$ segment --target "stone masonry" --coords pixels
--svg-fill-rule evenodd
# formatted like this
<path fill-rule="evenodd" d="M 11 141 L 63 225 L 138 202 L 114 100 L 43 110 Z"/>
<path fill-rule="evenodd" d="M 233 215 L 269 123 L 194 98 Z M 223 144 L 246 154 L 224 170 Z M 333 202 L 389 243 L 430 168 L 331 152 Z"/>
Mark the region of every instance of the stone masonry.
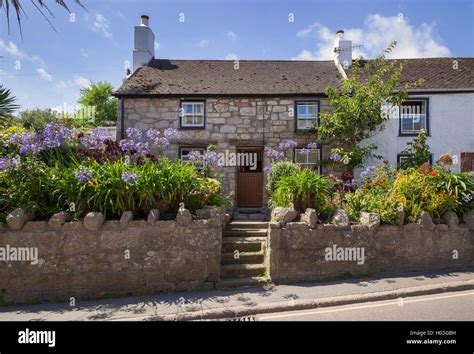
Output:
<path fill-rule="evenodd" d="M 370 227 L 358 224 L 345 229 L 333 224 L 318 224 L 314 229 L 304 222 L 291 222 L 282 227 L 280 223 L 272 222 L 269 226 L 268 240 L 266 254 L 266 265 L 272 280 L 277 283 L 291 283 L 304 281 L 329 280 L 344 277 L 358 277 L 390 272 L 401 272 L 431 270 L 447 268 L 455 268 L 474 265 L 474 229 L 467 224 L 451 227 L 445 224 L 438 224 L 432 228 L 422 222 L 399 226 L 385 225 Z M 345 255 L 363 254 L 364 261 L 347 258 L 325 257 L 332 254 L 329 250 L 346 251 Z"/>
<path fill-rule="evenodd" d="M 156 220 L 153 215 L 147 220 L 133 220 L 129 213 L 125 213 L 121 220 L 103 221 L 101 213 L 91 213 L 83 220 L 67 222 L 63 215 L 57 214 L 48 221 L 28 221 L 18 230 L 12 230 L 8 224 L 0 223 L 0 304 L 27 303 L 42 301 L 70 301 L 71 296 L 77 300 L 100 297 L 200 289 L 212 289 L 220 277 L 221 250 L 222 244 L 222 224 L 221 215 L 211 215 L 211 219 L 191 220 L 184 222 Z M 37 249 L 37 262 L 13 259 L 12 252 L 21 248 Z"/>
<path fill-rule="evenodd" d="M 303 146 L 315 141 L 314 132 L 295 132 L 295 100 L 319 100 L 320 112 L 326 112 L 331 110 L 326 98 L 316 97 L 295 97 L 235 98 L 209 98 L 205 99 L 206 118 L 205 129 L 182 129 L 183 139 L 177 144 L 173 144 L 167 154 L 172 159 L 178 159 L 180 146 L 206 147 L 210 144 L 216 145 L 218 152 L 236 152 L 236 147 L 243 147 L 247 146 L 256 147 L 276 147 L 281 140 L 292 139 Z M 145 130 L 149 128 L 163 129 L 170 128 L 180 129 L 179 115 L 180 103 L 180 98 L 124 98 L 124 128 L 133 127 Z M 215 171 L 223 174 L 222 184 L 224 193 L 235 192 L 236 188 L 236 167 L 218 167 Z M 323 146 L 321 153 L 322 158 L 328 158 L 328 148 Z M 119 110 L 119 119 L 117 133 L 120 138 L 120 118 L 121 114 Z M 267 166 L 270 162 L 268 158 L 264 157 L 263 166 Z M 266 191 L 263 192 L 264 205 L 267 198 Z"/>

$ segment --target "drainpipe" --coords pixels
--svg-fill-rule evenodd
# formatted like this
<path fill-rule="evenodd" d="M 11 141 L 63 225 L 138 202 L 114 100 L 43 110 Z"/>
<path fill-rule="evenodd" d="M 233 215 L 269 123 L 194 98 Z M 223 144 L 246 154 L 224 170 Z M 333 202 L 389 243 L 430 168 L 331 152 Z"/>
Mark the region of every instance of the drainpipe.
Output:
<path fill-rule="evenodd" d="M 345 31 L 340 30 L 336 32 L 334 50 L 334 62 L 337 69 L 339 73 L 340 73 L 344 80 L 347 80 L 348 78 L 340 62 L 340 46 L 339 41 L 343 38 L 344 32 Z"/>
<path fill-rule="evenodd" d="M 124 134 L 124 104 L 125 98 L 123 97 L 121 97 L 121 103 L 120 101 L 121 106 L 120 123 L 120 139 L 123 139 L 125 135 Z"/>

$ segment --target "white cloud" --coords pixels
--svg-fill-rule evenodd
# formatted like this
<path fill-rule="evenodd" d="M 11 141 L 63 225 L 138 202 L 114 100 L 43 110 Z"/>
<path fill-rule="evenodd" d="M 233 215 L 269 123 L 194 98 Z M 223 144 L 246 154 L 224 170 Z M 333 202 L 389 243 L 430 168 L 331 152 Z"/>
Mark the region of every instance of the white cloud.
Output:
<path fill-rule="evenodd" d="M 160 48 L 160 43 L 158 41 L 154 41 L 154 48 L 157 52 Z"/>
<path fill-rule="evenodd" d="M 52 75 L 47 72 L 44 68 L 37 68 L 36 70 L 42 79 L 46 81 L 51 82 L 53 81 L 53 79 Z"/>
<path fill-rule="evenodd" d="M 112 38 L 112 32 L 110 28 L 110 23 L 102 14 L 98 13 L 97 13 L 93 24 L 92 29 L 94 32 L 102 34 L 105 37 L 109 39 Z"/>
<path fill-rule="evenodd" d="M 232 53 L 227 54 L 224 58 L 224 60 L 239 60 L 239 58 L 236 54 Z"/>
<path fill-rule="evenodd" d="M 228 33 L 227 31 L 227 36 L 229 40 L 234 41 L 236 40 L 238 36 L 237 35 L 235 32 L 231 31 L 229 31 Z"/>
<path fill-rule="evenodd" d="M 210 41 L 208 40 L 203 39 L 203 40 L 198 41 L 196 44 L 197 47 L 204 48 L 208 47 L 210 43 Z"/>
<path fill-rule="evenodd" d="M 1 51 L 6 53 L 13 58 L 17 60 L 26 60 L 37 64 L 41 66 L 45 65 L 43 59 L 36 55 L 30 55 L 27 53 L 19 49 L 17 45 L 14 42 L 10 41 L 8 43 L 0 39 L 0 49 Z"/>
<path fill-rule="evenodd" d="M 83 48 L 81 48 L 80 51 L 81 55 L 85 58 L 88 58 L 89 56 L 85 49 Z"/>
<path fill-rule="evenodd" d="M 386 57 L 391 58 L 415 58 L 448 56 L 451 54 L 449 48 L 443 45 L 439 39 L 434 35 L 433 30 L 436 24 L 428 24 L 424 23 L 417 27 L 410 24 L 407 19 L 401 20 L 398 16 L 388 17 L 377 14 L 366 16 L 364 24 L 364 28 L 357 28 L 345 29 L 344 39 L 352 40 L 353 45 L 363 44 L 363 48 L 356 48 L 353 53 L 354 58 L 361 56 L 368 58 L 372 58 L 376 56 L 393 41 L 397 41 L 397 45 L 393 51 Z M 291 59 L 296 60 L 331 60 L 333 56 L 335 30 L 330 29 L 316 22 L 297 32 L 297 37 L 302 38 L 312 38 L 317 40 L 316 47 L 314 50 L 304 49 L 296 56 Z"/>
<path fill-rule="evenodd" d="M 73 80 L 74 84 L 81 87 L 86 87 L 90 85 L 91 80 L 82 76 L 78 75 L 74 75 Z"/>

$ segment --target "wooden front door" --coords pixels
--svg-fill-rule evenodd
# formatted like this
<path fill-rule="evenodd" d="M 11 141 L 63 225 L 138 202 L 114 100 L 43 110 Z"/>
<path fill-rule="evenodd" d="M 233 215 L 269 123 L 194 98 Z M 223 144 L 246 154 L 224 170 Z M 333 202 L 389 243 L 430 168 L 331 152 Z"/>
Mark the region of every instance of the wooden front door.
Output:
<path fill-rule="evenodd" d="M 262 207 L 263 199 L 263 171 L 262 167 L 263 153 L 261 148 L 244 148 L 240 149 L 237 149 L 237 153 L 247 153 L 246 158 L 241 157 L 239 161 L 255 162 L 253 167 L 248 164 L 244 166 L 237 166 L 237 189 L 236 193 L 237 197 L 237 207 L 247 207 L 255 208 Z M 252 154 L 254 160 L 249 160 L 251 155 Z"/>

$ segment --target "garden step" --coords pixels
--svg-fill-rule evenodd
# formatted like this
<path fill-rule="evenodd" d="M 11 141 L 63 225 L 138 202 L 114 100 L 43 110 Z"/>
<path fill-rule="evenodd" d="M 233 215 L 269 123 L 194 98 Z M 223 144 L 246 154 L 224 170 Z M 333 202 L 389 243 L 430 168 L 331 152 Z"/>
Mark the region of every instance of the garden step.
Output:
<path fill-rule="evenodd" d="M 224 237 L 222 243 L 222 253 L 233 253 L 236 249 L 240 252 L 258 252 L 263 250 L 263 245 L 266 240 L 266 237 Z"/>
<path fill-rule="evenodd" d="M 254 221 L 232 221 L 228 226 L 228 228 L 233 229 L 268 229 L 268 222 Z"/>
<path fill-rule="evenodd" d="M 264 255 L 262 251 L 259 252 L 239 252 L 238 257 L 239 258 L 235 258 L 234 252 L 224 253 L 222 255 L 221 262 L 223 265 L 234 264 L 259 264 L 263 263 L 264 259 Z"/>
<path fill-rule="evenodd" d="M 226 279 L 216 283 L 216 288 L 219 289 L 225 290 L 226 289 L 230 289 L 246 287 L 250 287 L 267 284 L 269 282 L 269 278 L 265 277 L 250 277 L 248 278 L 244 278 Z"/>
<path fill-rule="evenodd" d="M 239 237 L 237 236 L 246 237 L 253 237 L 251 236 L 260 237 L 266 237 L 267 235 L 267 229 L 225 229 L 223 232 L 223 237 Z"/>
<path fill-rule="evenodd" d="M 267 215 L 263 214 L 250 214 L 234 213 L 234 217 L 233 215 L 234 220 L 240 220 L 261 221 L 268 221 L 269 219 L 269 217 Z"/>
<path fill-rule="evenodd" d="M 241 278 L 245 278 L 263 276 L 265 273 L 265 266 L 262 264 L 233 264 L 231 265 L 225 265 L 221 267 L 221 278 L 224 279 Z"/>

